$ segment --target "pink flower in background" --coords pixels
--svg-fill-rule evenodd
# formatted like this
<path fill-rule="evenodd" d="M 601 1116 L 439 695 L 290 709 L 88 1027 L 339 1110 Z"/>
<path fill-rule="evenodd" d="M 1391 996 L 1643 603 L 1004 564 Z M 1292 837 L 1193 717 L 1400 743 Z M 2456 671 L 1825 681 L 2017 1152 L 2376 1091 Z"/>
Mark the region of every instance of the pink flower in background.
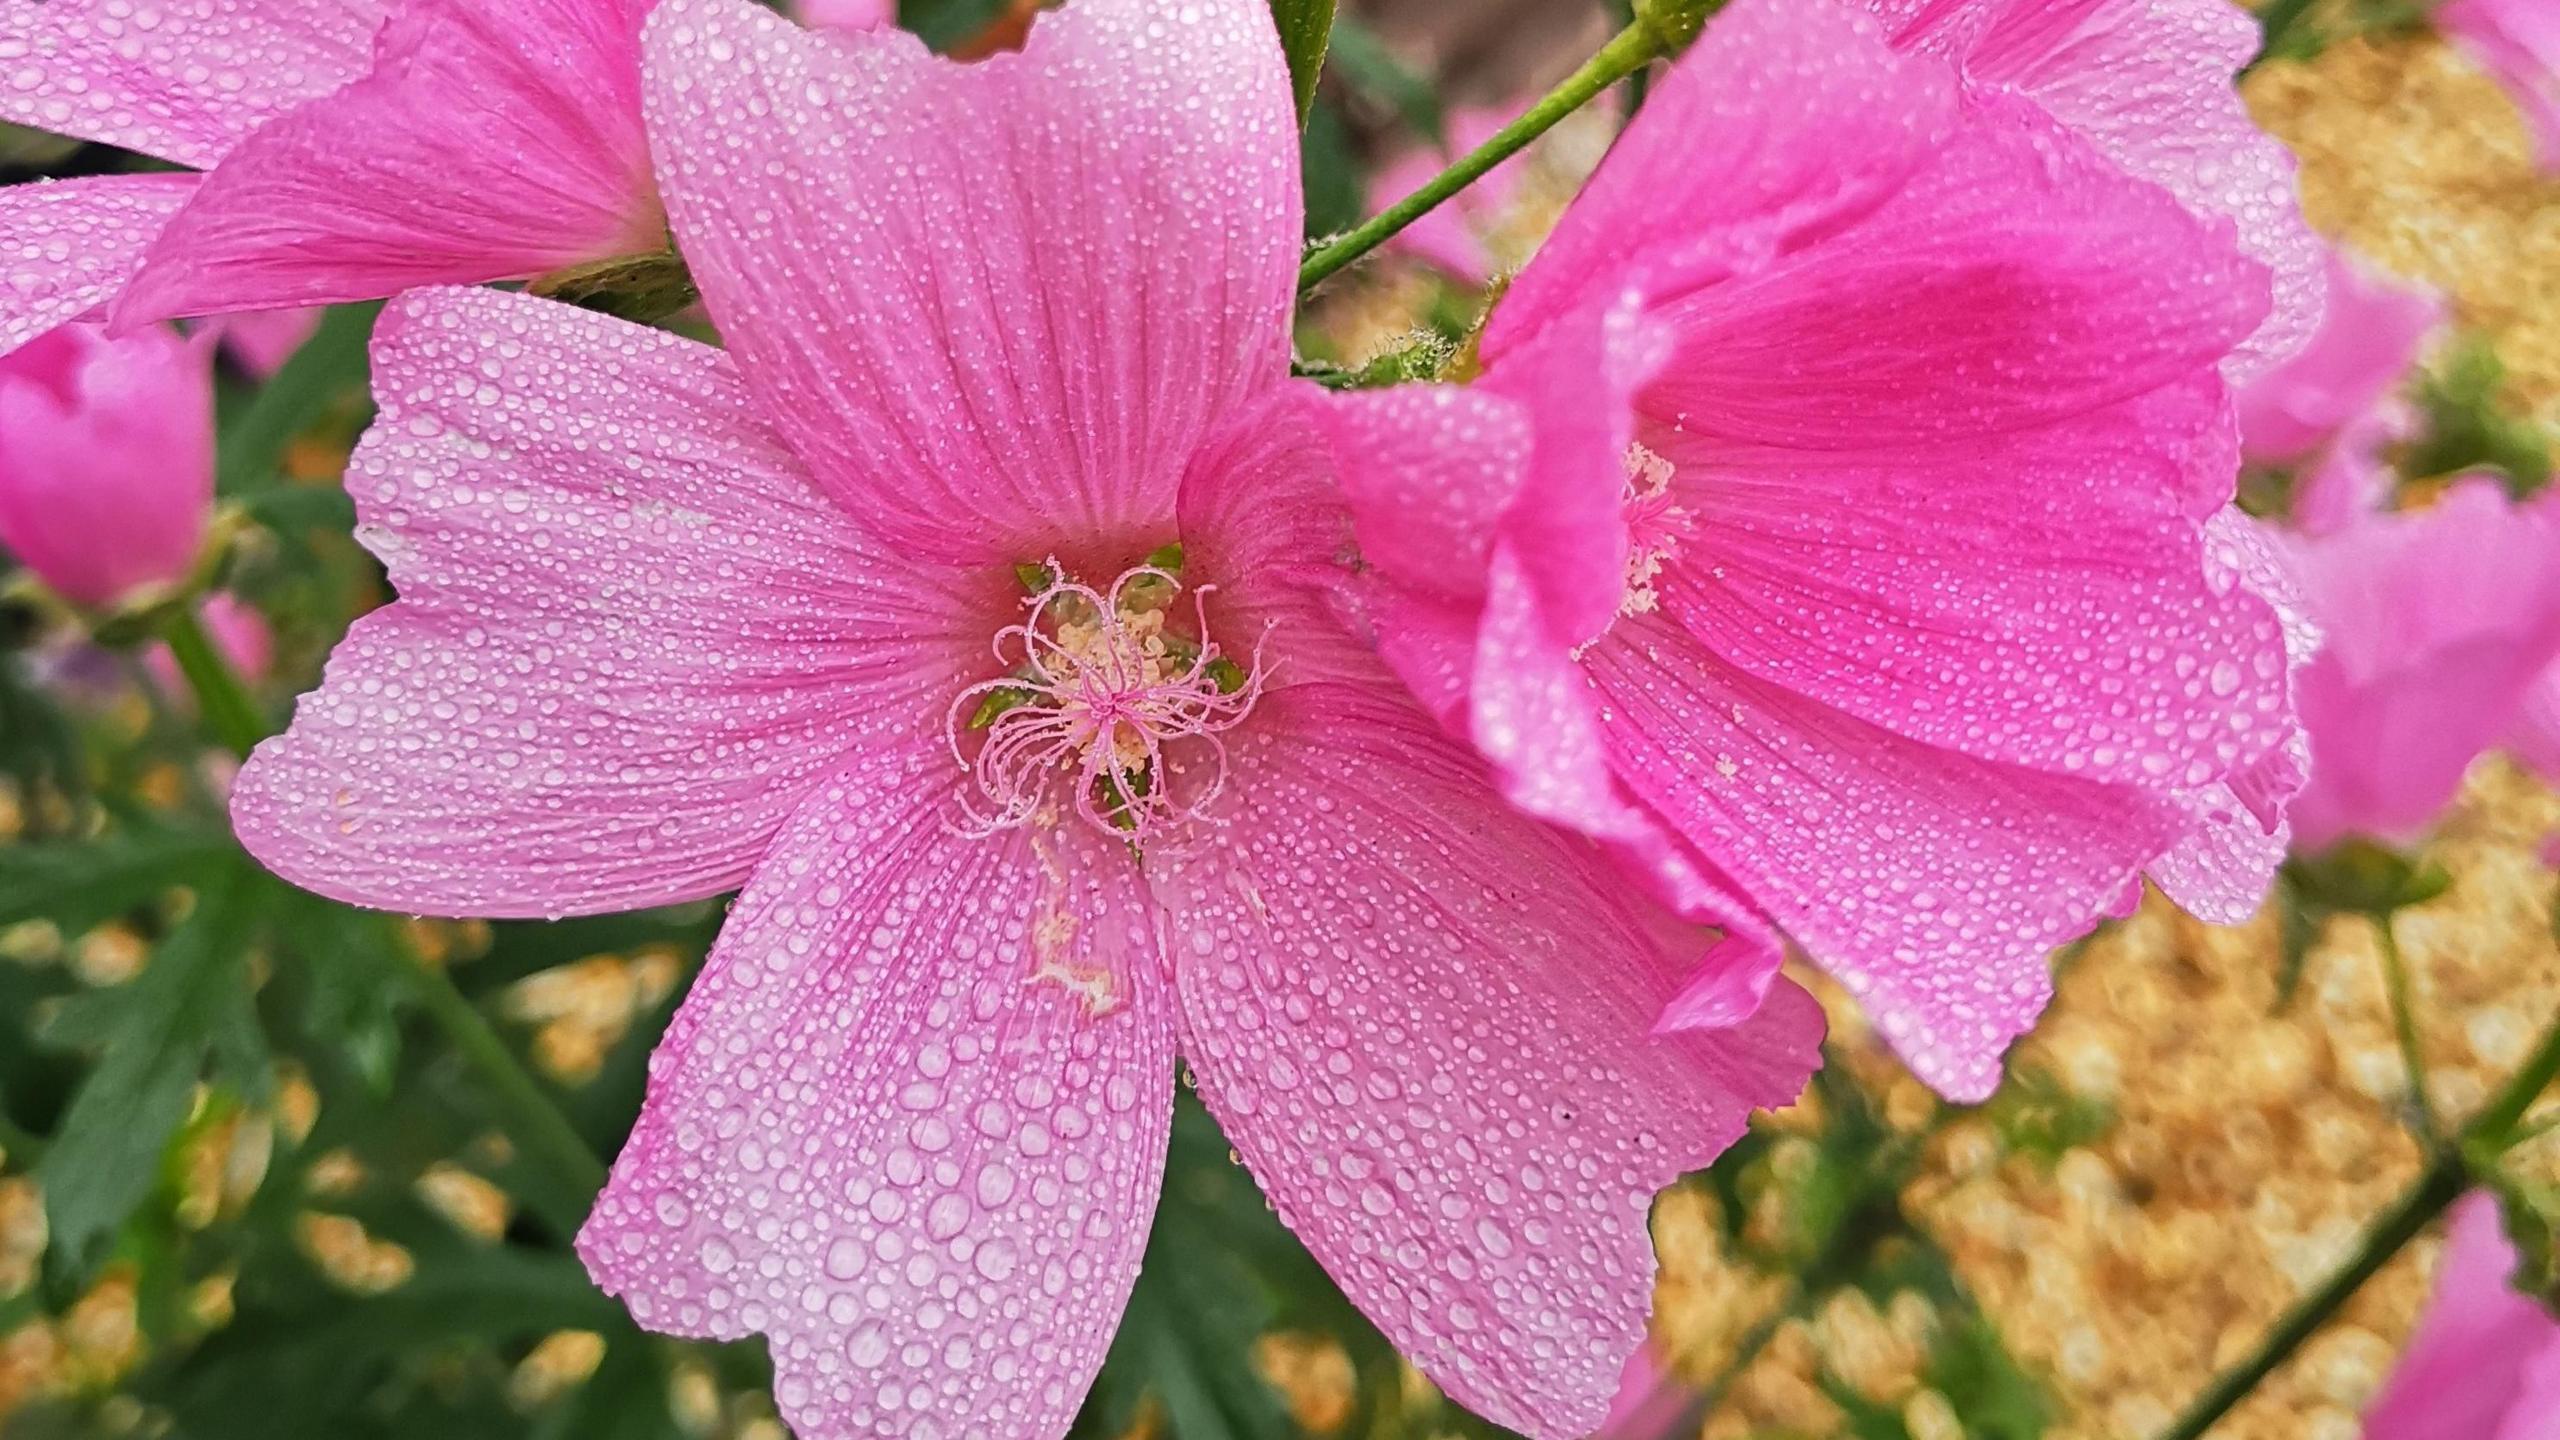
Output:
<path fill-rule="evenodd" d="M 2434 23 L 2453 44 L 2496 79 L 2519 109 L 2535 148 L 2537 163 L 2546 173 L 2560 173 L 2560 5 L 2548 0 L 2451 0 L 2433 11 Z"/>
<path fill-rule="evenodd" d="M 1675 1440 L 1693 1404 L 1703 1403 L 1699 1391 L 1672 1372 L 1650 1339 L 1630 1354 L 1621 1376 L 1618 1392 L 1594 1440 Z"/>
<path fill-rule="evenodd" d="M 1040 20 L 1023 52 L 955 66 L 898 32 L 815 34 L 744 0 L 669 0 L 649 22 L 647 116 L 674 227 L 729 351 L 499 291 L 434 290 L 394 302 L 375 341 L 379 419 L 350 466 L 349 488 L 401 598 L 355 625 L 286 735 L 258 749 L 235 793 L 239 834 L 278 873 L 346 901 L 439 914 L 566 915 L 745 891 L 653 1063 L 647 1106 L 579 1243 L 593 1274 L 656 1330 L 770 1338 L 781 1408 L 802 1438 L 1061 1435 L 1100 1361 L 1141 1256 L 1164 1157 L 1177 1053 L 1280 1213 L 1389 1336 L 1464 1404 L 1533 1436 L 1579 1435 L 1601 1419 L 1650 1297 L 1649 1199 L 1739 1135 L 1750 1107 L 1789 1101 L 1817 1060 L 1820 1012 L 1790 986 L 1738 1030 L 1655 1039 L 1648 1031 L 1703 938 L 1631 897 L 1588 849 L 1517 814 L 1334 617 L 1345 518 L 1286 366 L 1300 222 L 1292 97 L 1262 0 L 1079 0 Z"/>
<path fill-rule="evenodd" d="M 867 31 L 894 24 L 896 20 L 896 0 L 797 0 L 795 11 L 802 24 L 815 28 Z"/>
<path fill-rule="evenodd" d="M 2244 457 L 2256 463 L 2297 466 L 2287 519 L 2299 531 L 2317 534 L 2338 530 L 2387 503 L 2397 480 L 2384 452 L 2410 437 L 2415 417 L 2396 392 L 2407 379 L 2427 338 L 2447 319 L 2443 298 L 2432 290 L 2373 276 L 2334 247 L 2327 260 L 2327 306 L 2320 327 L 2299 351 L 2243 386 L 2237 397 Z"/>
<path fill-rule="evenodd" d="M 1483 286 L 1502 267 L 1487 245 L 1489 230 L 1501 219 L 1516 196 L 1528 159 L 1525 151 L 1498 164 L 1480 180 L 1395 235 L 1388 247 L 1424 261 L 1462 282 Z M 1417 147 L 1404 150 L 1375 172 L 1368 189 L 1368 209 L 1375 213 L 1407 197 L 1457 159 L 1479 147 L 1511 120 L 1516 112 L 1493 107 L 1461 107 L 1445 115 L 1446 145 L 1440 148 Z"/>
<path fill-rule="evenodd" d="M 1731 913 L 1737 891 L 1841 978 L 1920 1075 L 1949 1095 L 1976 1100 L 1997 1085 L 2000 1053 L 2050 996 L 2046 953 L 2120 906 L 2146 866 L 2199 914 L 2245 916 L 2262 897 L 2282 847 L 2269 841 L 2289 772 L 2288 639 L 2255 540 L 2227 533 L 2236 459 L 2219 364 L 2264 313 L 2264 272 L 2162 190 L 2128 178 L 2039 111 L 2010 97 L 1958 95 L 1942 64 L 1893 51 L 1852 11 L 1736 0 L 1666 79 L 1489 321 L 1481 383 L 1340 395 L 1326 411 L 1356 518 L 1380 647 L 1429 707 L 1494 762 L 1517 804 L 1612 842 L 1678 903 Z M 1668 1022 L 1723 1023 L 1748 1012 L 1779 951 L 1744 926 Z"/>
<path fill-rule="evenodd" d="M 33 83 L 0 87 L 0 119 L 116 145 L 206 172 L 73 178 L 0 189 L 0 271 L 10 281 L 0 315 L 0 352 L 107 305 L 120 327 L 162 318 L 381 297 L 416 284 L 517 278 L 663 245 L 638 112 L 637 34 L 642 0 L 406 0 L 388 13 L 369 0 L 317 5 L 278 0 L 0 0 L 0 57 Z"/>
<path fill-rule="evenodd" d="M 265 678 L 273 663 L 273 633 L 257 610 L 228 594 L 216 593 L 205 598 L 198 615 L 216 647 L 236 672 L 252 684 Z M 163 691 L 176 697 L 189 693 L 185 680 L 167 646 L 154 644 L 146 654 L 146 663 Z"/>
<path fill-rule="evenodd" d="M 0 360 L 0 547 L 69 601 L 96 607 L 111 607 L 147 587 L 178 581 L 191 569 L 203 541 L 213 493 L 213 410 L 209 346 L 155 326 L 112 341 L 97 327 L 73 324 L 56 330 Z"/>
<path fill-rule="evenodd" d="M 2022 96 L 2083 137 L 2126 173 L 2170 190 L 2199 215 L 2225 217 L 2237 226 L 2242 250 L 2273 273 L 2273 303 L 2255 333 L 2229 354 L 2227 369 L 2241 378 L 2292 352 L 2320 322 L 2324 246 L 2299 213 L 2293 155 L 2253 122 L 2232 81 L 2261 43 L 2260 25 L 2247 11 L 2225 0 L 1851 0 L 1884 20 L 1896 46 L 1948 57 L 1978 88 Z"/>
<path fill-rule="evenodd" d="M 2544 1440 L 2560 1431 L 2560 1321 L 2541 1303 L 2510 1288 L 2518 1258 L 2504 1232 L 2495 1196 L 2474 1192 L 2455 1206 L 2438 1268 L 2433 1299 L 2392 1376 L 2365 1415 L 2364 1440 Z"/>
<path fill-rule="evenodd" d="M 2560 651 L 2560 518 L 2546 501 L 2517 506 L 2489 479 L 2461 481 L 2436 504 L 2423 510 L 2372 515 L 2331 536 L 2282 538 L 2324 645 L 2296 687 L 2312 758 L 2310 783 L 2291 806 L 2297 843 L 2314 851 L 2354 834 L 2392 843 L 2416 839 L 2452 798 L 2471 762 L 2522 723 L 2528 688 Z"/>
<path fill-rule="evenodd" d="M 261 380 L 271 378 L 316 331 L 323 315 L 319 308 L 294 308 L 235 312 L 204 323 L 214 332 L 226 352 L 250 375 Z"/>

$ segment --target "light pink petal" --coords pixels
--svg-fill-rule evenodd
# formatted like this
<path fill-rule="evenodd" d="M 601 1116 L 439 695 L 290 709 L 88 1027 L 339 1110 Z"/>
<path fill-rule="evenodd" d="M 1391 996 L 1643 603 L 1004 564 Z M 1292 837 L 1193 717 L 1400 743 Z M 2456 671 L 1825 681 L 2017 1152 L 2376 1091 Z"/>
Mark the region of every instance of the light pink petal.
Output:
<path fill-rule="evenodd" d="M 1891 192 L 1936 149 L 1954 118 L 1954 89 L 1939 65 L 1891 56 L 1873 24 L 1843 8 L 1776 0 L 1735 0 L 1659 83 L 1608 158 L 1495 309 L 1484 334 L 1484 354 L 1493 359 L 1563 314 L 1612 301 L 1629 286 L 1660 295 L 1708 282 L 1852 220 Z"/>
<path fill-rule="evenodd" d="M 800 22 L 812 28 L 860 31 L 868 31 L 896 23 L 896 0 L 799 0 L 793 7 Z"/>
<path fill-rule="evenodd" d="M 2230 362 L 2235 377 L 2253 373 L 2298 348 L 2321 320 L 2325 247 L 2300 214 L 2291 151 L 2253 122 L 2232 81 L 2256 53 L 2262 37 L 2256 19 L 2227 0 L 1982 0 L 1931 9 L 1961 13 L 1936 17 L 1954 43 L 1931 46 L 1957 58 L 1976 82 L 2023 93 L 2135 178 L 2162 186 L 2200 215 L 2226 217 L 2237 226 L 2241 249 L 2273 274 L 2273 308 Z M 1930 45 L 1928 38 L 1905 32 L 1904 44 Z"/>
<path fill-rule="evenodd" d="M 1150 878 L 1174 928 L 1169 943 L 1199 1088 L 1279 1212 L 1366 1313 L 1449 1394 L 1488 1419 L 1535 1437 L 1582 1436 L 1604 1416 L 1625 1356 L 1641 1341 L 1653 1267 L 1645 1214 L 1658 1187 L 1715 1157 L 1741 1133 L 1749 1108 L 1790 1103 L 1817 1059 L 1820 1013 L 1800 990 L 1783 986 L 1749 1025 L 1710 1036 L 1647 1038 L 1679 963 L 1625 906 L 1590 855 L 1501 806 L 1473 763 L 1409 708 L 1353 687 L 1298 686 L 1268 698 L 1236 756 L 1240 800 L 1211 839 L 1148 860 Z"/>
<path fill-rule="evenodd" d="M 2406 404 L 2387 400 L 2380 408 L 2350 423 L 2296 475 L 2286 517 L 2294 529 L 2313 536 L 2338 531 L 2387 506 L 2398 486 L 2399 476 L 2385 451 L 2409 437 L 2417 422 Z"/>
<path fill-rule="evenodd" d="M 651 18 L 649 122 L 681 246 L 742 371 L 818 479 L 890 544 L 923 556 L 1018 563 L 1073 537 L 1162 541 L 1135 533 L 1166 522 L 1185 465 L 1206 434 L 1283 377 L 1300 226 L 1294 107 L 1267 10 L 1258 0 L 1079 0 L 1038 20 L 1025 50 L 965 66 L 931 56 L 903 32 L 813 34 L 744 0 L 670 0 Z"/>
<path fill-rule="evenodd" d="M 1455 196 L 1425 214 L 1390 239 L 1388 247 L 1430 263 L 1460 282 L 1482 286 L 1498 267 L 1484 239 L 1488 228 L 1499 223 L 1516 197 L 1529 161 L 1525 150 L 1501 162 Z M 1402 151 L 1373 173 L 1368 188 L 1368 212 L 1380 212 L 1415 192 L 1447 166 L 1482 145 L 1511 120 L 1515 110 L 1470 105 L 1450 111 L 1444 119 L 1448 143 L 1445 148 L 1417 147 Z"/>
<path fill-rule="evenodd" d="M 2493 1440 L 2560 1440 L 2560 1328 L 2555 1331 L 2525 1365 L 2516 1397 Z"/>
<path fill-rule="evenodd" d="M 1618 772 L 1628 787 L 1736 882 L 1857 997 L 1918 1076 L 1953 1099 L 1981 1100 L 1999 1083 L 2001 1051 L 2035 1020 L 2050 996 L 2047 952 L 2086 931 L 2176 833 L 2178 811 L 2141 792 L 1982 761 L 1915 743 L 1736 671 L 1670 624 L 1647 617 L 1624 622 L 1584 660 L 1604 695 Z"/>
<path fill-rule="evenodd" d="M 2457 1204 L 2447 1235 L 2432 1300 L 2392 1377 L 2365 1415 L 2366 1440 L 2507 1440 L 2500 1424 L 2510 1416 L 2525 1388 L 2526 1380 L 2560 1344 L 2560 1322 L 2533 1300 L 2508 1286 L 2517 1258 L 2503 1231 L 2495 1197 L 2477 1192 Z"/>
<path fill-rule="evenodd" d="M 2158 787 L 2203 785 L 2281 745 L 2293 729 L 2280 617 L 2257 595 L 2209 580 L 2201 527 L 2186 518 L 2181 453 L 2194 433 L 2225 422 L 2219 382 L 2209 374 L 2070 421 L 1948 441 L 1908 440 L 1858 449 L 1737 446 L 1653 426 L 1646 441 L 1680 467 L 1674 494 L 1688 528 L 1658 585 L 1663 609 L 1727 664 L 1910 738 L 1976 756 L 2080 777 Z"/>
<path fill-rule="evenodd" d="M 1146 1242 L 1170 1129 L 1174 1026 L 1154 942 L 1156 921 L 1127 851 L 1077 824 L 968 839 L 950 828 L 955 773 L 935 749 L 868 751 L 818 787 L 773 843 L 652 1062 L 648 1102 L 578 1243 L 591 1274 L 652 1330 L 729 1339 L 760 1331 L 770 1338 L 782 1415 L 809 1440 L 886 1436 L 1052 1440 L 1064 1434 L 1111 1338 Z"/>
<path fill-rule="evenodd" d="M 2211 368 L 2254 328 L 2265 310 L 2266 272 L 2234 250 L 2218 224 L 2193 217 L 2157 187 L 2130 180 L 2031 106 L 1999 97 L 1977 101 L 1970 122 L 1930 165 L 1865 220 L 1749 278 L 1710 287 L 1668 310 L 1682 343 L 1642 402 L 1651 414 L 1705 435 L 1811 450 L 1868 450 L 1917 440 L 1973 438 L 2084 415 Z"/>
<path fill-rule="evenodd" d="M 97 326 L 68 326 L 0 361 L 0 546 L 63 597 L 83 605 L 108 607 L 184 577 L 198 560 L 214 492 L 214 429 L 211 348 L 162 328 L 110 341 Z"/>
<path fill-rule="evenodd" d="M 152 174 L 55 180 L 0 187 L 0 356 L 57 327 L 99 309 L 122 289 L 165 224 L 184 205 L 199 183 L 195 175 Z"/>
<path fill-rule="evenodd" d="M 2237 400 L 2246 455 L 2259 464 L 2299 461 L 2369 419 L 2411 372 L 2422 342 L 2447 319 L 2444 299 L 2432 290 L 2401 285 L 2367 273 L 2342 251 L 2331 249 L 2325 265 L 2327 304 L 2322 324 L 2299 350 L 2240 389 Z"/>
<path fill-rule="evenodd" d="M 2504 743 L 2516 758 L 2549 782 L 2560 781 L 2560 666 L 2545 670 L 2528 691 L 2515 726 Z"/>
<path fill-rule="evenodd" d="M 400 601 L 357 622 L 286 735 L 259 747 L 234 794 L 234 821 L 245 844 L 279 874 L 334 898 L 424 913 L 542 915 L 625 908 L 717 893 L 739 883 L 807 785 L 852 746 L 936 734 L 945 704 L 983 653 L 985 633 L 950 634 L 947 613 L 999 613 L 1011 578 L 922 574 L 872 553 L 757 421 L 726 359 L 710 347 L 529 296 L 439 289 L 394 301 L 375 338 L 374 379 L 381 414 L 348 469 L 362 536 L 388 567 Z"/>
<path fill-rule="evenodd" d="M 387 7 L 381 0 L 159 0 L 144 6 L 120 0 L 0 0 L 0 120 L 120 147 L 189 166 L 210 167 L 259 126 L 344 84 L 364 71 L 372 35 Z"/>
<path fill-rule="evenodd" d="M 2325 635 L 2325 646 L 2299 680 L 2301 713 L 2313 745 L 2311 782 L 2291 808 L 2299 846 L 2317 849 L 2351 833 L 2397 842 L 2419 834 L 2450 799 L 2472 761 L 2515 726 L 2529 688 L 2560 652 L 2560 515 L 2544 504 L 2513 506 L 2493 481 L 2463 481 L 2426 510 L 2376 516 L 2332 536 L 2295 538 L 2289 547 L 2310 611 Z"/>
<path fill-rule="evenodd" d="M 316 330 L 323 316 L 318 307 L 236 312 L 208 326 L 216 331 L 226 352 L 252 376 L 262 379 L 271 378 Z"/>
<path fill-rule="evenodd" d="M 2545 173 L 2560 173 L 2560 11 L 2543 0 L 2453 0 L 2437 9 L 2432 16 L 2439 29 L 2504 88 L 2520 112 L 2534 146 L 2537 162 Z"/>
<path fill-rule="evenodd" d="M 256 132 L 225 159 L 160 239 L 116 312 L 119 325 L 166 317 L 375 298 L 420 285 L 514 278 L 665 246 L 639 113 L 638 5 L 630 0 L 413 0 L 383 28 L 373 69 L 363 79 Z"/>

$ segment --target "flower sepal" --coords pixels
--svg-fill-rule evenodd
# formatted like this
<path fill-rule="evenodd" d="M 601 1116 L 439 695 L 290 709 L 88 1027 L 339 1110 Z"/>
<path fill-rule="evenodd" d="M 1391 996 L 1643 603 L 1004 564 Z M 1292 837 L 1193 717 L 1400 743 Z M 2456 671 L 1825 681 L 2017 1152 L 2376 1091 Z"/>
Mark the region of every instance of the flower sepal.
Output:
<path fill-rule="evenodd" d="M 667 318 L 695 303 L 700 297 L 686 263 L 670 242 L 666 249 L 646 254 L 629 255 L 558 270 L 534 279 L 526 286 L 530 293 L 640 323 L 650 323 Z"/>

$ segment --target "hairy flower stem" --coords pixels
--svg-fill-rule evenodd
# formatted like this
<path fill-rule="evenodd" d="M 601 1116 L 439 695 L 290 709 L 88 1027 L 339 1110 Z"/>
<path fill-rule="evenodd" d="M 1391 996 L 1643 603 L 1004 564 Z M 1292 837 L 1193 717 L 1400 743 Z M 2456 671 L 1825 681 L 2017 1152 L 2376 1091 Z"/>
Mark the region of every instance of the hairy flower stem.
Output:
<path fill-rule="evenodd" d="M 160 620 L 159 630 L 177 666 L 195 694 L 200 712 L 216 737 L 237 756 L 243 758 L 269 733 L 268 723 L 236 672 L 217 648 L 193 604 L 173 604 Z"/>
<path fill-rule="evenodd" d="M 503 1131 L 527 1160 L 545 1174 L 542 1193 L 527 1202 L 565 1237 L 573 1235 L 606 1178 L 605 1167 L 506 1044 L 442 969 L 419 962 L 386 924 L 384 944 L 421 1007 L 453 1048 L 478 1075 Z M 271 730 L 239 676 L 213 642 L 192 605 L 172 605 L 159 627 L 207 722 L 225 746 L 244 759 Z"/>
<path fill-rule="evenodd" d="M 1568 78 L 1479 147 L 1444 170 L 1413 193 L 1352 230 L 1316 246 L 1302 260 L 1298 287 L 1302 294 L 1371 251 L 1510 157 L 1583 105 L 1671 49 L 1656 26 L 1640 22 L 1626 27 Z"/>
<path fill-rule="evenodd" d="M 2560 1021 L 2555 1023 L 2517 1074 L 2462 1132 L 2457 1143 L 2435 1151 L 2422 1175 L 2364 1234 L 2354 1254 L 2317 1289 L 2286 1311 L 2249 1357 L 2220 1375 L 2157 1440 L 2197 1440 L 2333 1317 L 2354 1293 L 2481 1178 L 2480 1172 L 2516 1142 L 2522 1116 L 2560 1073 Z"/>

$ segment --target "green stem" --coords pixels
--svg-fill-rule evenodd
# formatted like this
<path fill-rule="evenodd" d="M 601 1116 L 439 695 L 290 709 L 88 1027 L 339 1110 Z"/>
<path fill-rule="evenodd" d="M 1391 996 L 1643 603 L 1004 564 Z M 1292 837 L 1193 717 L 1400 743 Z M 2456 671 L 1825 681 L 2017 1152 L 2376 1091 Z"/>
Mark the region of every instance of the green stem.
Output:
<path fill-rule="evenodd" d="M 405 955 L 413 994 L 455 1051 L 479 1074 L 486 1098 L 500 1117 L 501 1127 L 525 1159 L 546 1175 L 548 1183 L 526 1202 L 564 1237 L 574 1234 L 606 1180 L 606 1168 L 488 1021 L 442 970 Z"/>
<path fill-rule="evenodd" d="M 2419 1134 L 2431 1149 L 2441 1143 L 2444 1131 L 2434 1109 L 2425 1059 L 2417 1028 L 2407 965 L 2399 948 L 2391 916 L 2386 913 L 2373 919 L 2397 1045 L 2401 1054 Z"/>
<path fill-rule="evenodd" d="M 269 732 L 267 722 L 241 680 L 217 647 L 192 604 L 172 605 L 160 623 L 159 630 L 179 669 L 193 691 L 204 720 L 226 747 L 243 759 Z"/>
<path fill-rule="evenodd" d="M 2197 1440 L 2329 1321 L 2357 1290 L 2472 1186 L 2477 1154 L 2496 1155 L 2512 1144 L 2524 1114 L 2560 1072 L 2560 1023 L 2555 1023 L 2517 1074 L 2464 1130 L 2456 1144 L 2436 1151 L 2419 1179 L 2367 1230 L 2354 1255 L 2315 1290 L 2288 1309 L 2248 1358 L 2220 1375 L 2157 1440 Z"/>
<path fill-rule="evenodd" d="M 1312 249 L 1302 260 L 1298 286 L 1302 294 L 1372 250 L 1507 159 L 1584 104 L 1667 51 L 1655 28 L 1640 23 L 1629 25 L 1591 57 L 1579 70 L 1471 153 L 1449 166 L 1413 193 L 1363 224 Z"/>
<path fill-rule="evenodd" d="M 2241 71 L 2244 75 L 2271 59 L 2291 32 L 2316 4 L 2318 0 L 2272 0 L 2257 12 L 2262 31 L 2261 43 L 2257 53 Z"/>

